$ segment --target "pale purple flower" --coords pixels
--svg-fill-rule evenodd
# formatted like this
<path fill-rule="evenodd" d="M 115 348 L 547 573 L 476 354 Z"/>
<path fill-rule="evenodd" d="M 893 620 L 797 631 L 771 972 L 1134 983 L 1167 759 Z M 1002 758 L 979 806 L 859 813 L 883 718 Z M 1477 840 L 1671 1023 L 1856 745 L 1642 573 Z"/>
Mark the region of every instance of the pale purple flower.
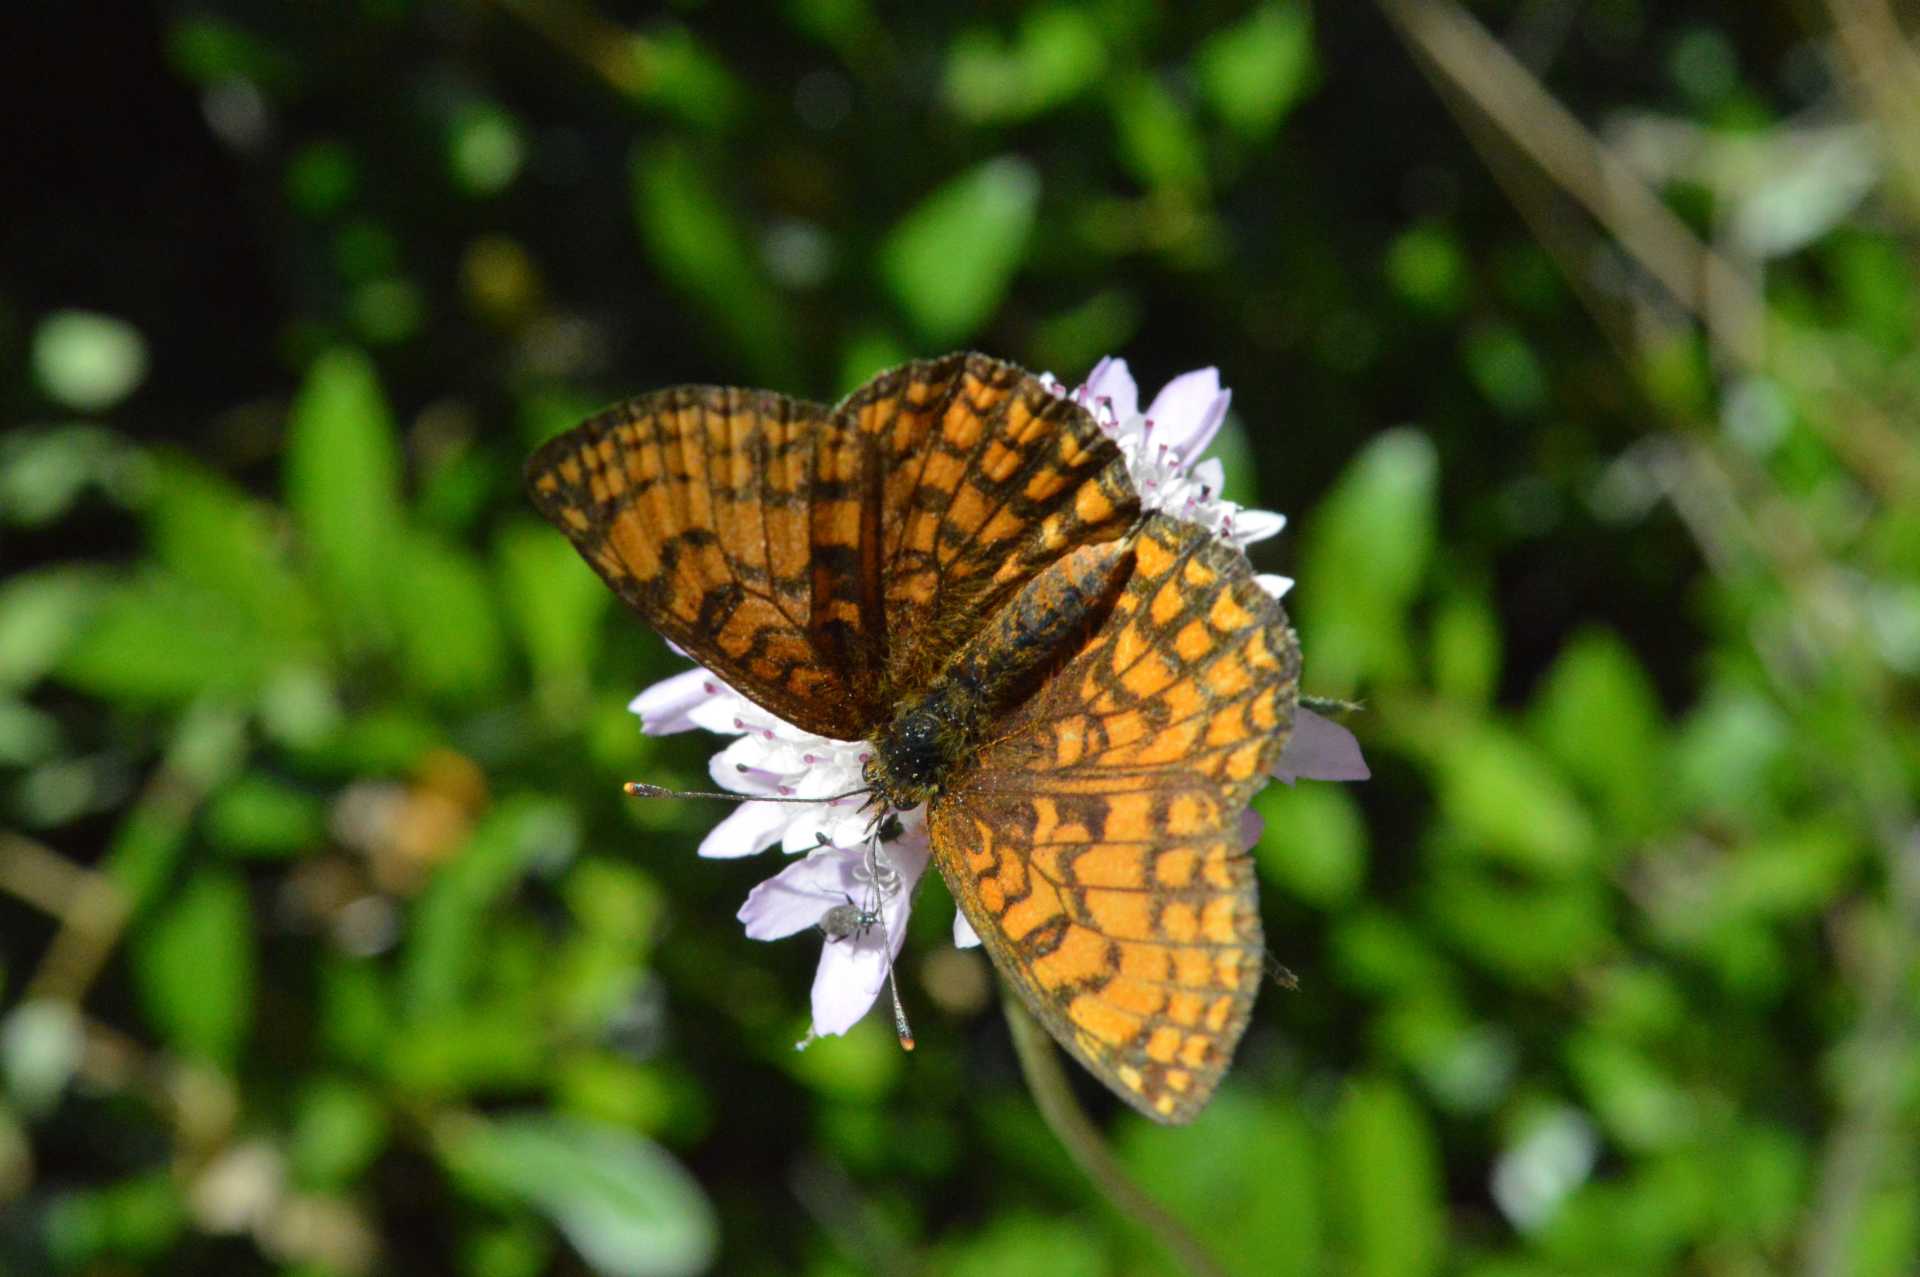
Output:
<path fill-rule="evenodd" d="M 889 964 L 901 949 L 917 884 L 929 859 L 923 808 L 899 813 L 900 834 L 868 850 L 871 812 L 862 813 L 864 795 L 819 803 L 743 802 L 702 840 L 698 854 L 714 858 L 752 855 L 777 844 L 802 857 L 753 889 L 738 915 L 750 938 L 773 940 L 820 928 L 830 909 L 847 903 L 879 920 L 859 935 L 824 939 L 812 993 L 813 1035 L 843 1034 L 866 1014 L 884 986 Z M 1225 476 L 1219 459 L 1197 460 L 1218 433 L 1231 399 L 1212 367 L 1187 373 L 1166 384 L 1143 413 L 1138 410 L 1138 391 L 1124 360 L 1107 357 L 1070 393 L 1047 375 L 1047 388 L 1084 404 L 1121 450 L 1144 507 L 1199 524 L 1238 548 L 1279 533 L 1286 522 L 1278 513 L 1239 506 L 1218 496 Z M 803 731 L 750 701 L 705 669 L 697 668 L 656 683 L 629 705 L 648 734 L 659 735 L 700 728 L 736 738 L 710 763 L 711 778 L 722 790 L 753 796 L 828 799 L 862 790 L 871 744 L 834 740 Z M 1273 775 L 1291 784 L 1298 779 L 1358 780 L 1369 774 L 1350 731 L 1303 708 Z M 963 914 L 955 912 L 954 944 L 968 948 L 981 943 Z M 1276 599 L 1294 584 L 1286 577 L 1260 575 L 1258 583 Z M 1249 847 L 1259 836 L 1260 819 L 1250 811 L 1242 821 L 1242 842 Z"/>
<path fill-rule="evenodd" d="M 812 1030 L 815 1035 L 841 1035 L 863 1018 L 883 989 L 892 961 L 897 961 L 909 919 L 913 892 L 930 859 L 924 823 L 918 809 L 902 816 L 902 836 L 884 844 L 875 854 L 880 873 L 868 873 L 867 850 L 822 846 L 753 889 L 737 915 L 750 939 L 777 940 L 820 926 L 828 911 L 845 903 L 878 914 L 880 922 L 857 935 L 824 939 L 811 997 Z"/>
<path fill-rule="evenodd" d="M 1290 785 L 1301 779 L 1335 781 L 1362 781 L 1370 778 L 1370 770 L 1363 759 L 1357 740 L 1349 729 L 1334 721 L 1304 708 L 1296 708 L 1291 737 L 1270 774 Z"/>
<path fill-rule="evenodd" d="M 1243 507 L 1219 496 L 1226 477 L 1219 458 L 1200 459 L 1220 429 L 1231 401 L 1231 392 L 1221 386 L 1217 369 L 1210 367 L 1182 373 L 1164 386 L 1143 413 L 1138 407 L 1139 391 L 1124 358 L 1104 357 L 1081 384 L 1069 391 L 1048 374 L 1041 378 L 1046 387 L 1083 405 L 1121 450 L 1143 507 L 1200 525 L 1239 548 L 1278 534 L 1287 520 L 1277 512 Z M 1293 583 L 1289 578 L 1261 573 L 1255 579 L 1274 598 L 1282 597 Z"/>

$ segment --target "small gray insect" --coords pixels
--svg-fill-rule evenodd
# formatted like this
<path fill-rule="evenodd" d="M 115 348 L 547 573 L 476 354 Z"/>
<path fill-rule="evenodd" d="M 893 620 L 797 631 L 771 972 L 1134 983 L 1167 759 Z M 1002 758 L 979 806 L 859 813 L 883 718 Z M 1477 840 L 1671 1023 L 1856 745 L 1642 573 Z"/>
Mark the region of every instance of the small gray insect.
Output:
<path fill-rule="evenodd" d="M 855 903 L 849 894 L 846 903 L 830 907 L 823 916 L 818 925 L 829 941 L 862 938 L 871 929 L 883 921 L 878 910 L 869 909 Z"/>

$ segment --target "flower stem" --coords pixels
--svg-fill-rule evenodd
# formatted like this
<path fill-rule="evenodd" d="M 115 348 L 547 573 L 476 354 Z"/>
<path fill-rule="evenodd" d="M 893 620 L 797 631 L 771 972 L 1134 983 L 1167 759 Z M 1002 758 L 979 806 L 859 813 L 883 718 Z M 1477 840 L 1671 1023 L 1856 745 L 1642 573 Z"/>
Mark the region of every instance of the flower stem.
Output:
<path fill-rule="evenodd" d="M 1226 1277 L 1225 1271 L 1197 1239 L 1128 1176 L 1102 1135 L 1077 1100 L 1047 1032 L 1011 993 L 1003 997 L 1003 1008 L 1022 1069 L 1043 1118 L 1075 1162 L 1119 1213 L 1141 1225 L 1194 1277 Z"/>

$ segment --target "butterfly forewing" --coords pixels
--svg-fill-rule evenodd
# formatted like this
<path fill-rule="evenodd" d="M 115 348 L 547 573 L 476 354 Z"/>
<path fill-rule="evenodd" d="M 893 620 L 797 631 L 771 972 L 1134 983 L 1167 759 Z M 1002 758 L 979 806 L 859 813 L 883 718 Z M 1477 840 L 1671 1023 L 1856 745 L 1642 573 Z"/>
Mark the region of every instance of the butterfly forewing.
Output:
<path fill-rule="evenodd" d="M 823 407 L 769 393 L 714 387 L 675 387 L 621 405 L 548 442 L 531 457 L 526 473 L 533 500 L 625 602 L 663 634 L 753 699 L 803 729 L 839 739 L 861 738 L 885 715 L 878 686 L 865 672 L 879 667 L 880 658 L 859 649 L 884 642 L 861 627 L 874 608 L 860 597 L 858 482 L 822 484 L 818 477 L 858 456 L 862 445 Z"/>
<path fill-rule="evenodd" d="M 1242 833 L 1242 815 L 1285 744 L 1297 698 L 1298 650 L 1280 607 L 1255 585 L 1245 557 L 1194 527 L 1154 515 L 1134 541 L 1135 572 L 1101 629 L 1038 693 L 1012 714 L 975 769 L 929 807 L 929 827 L 937 863 L 1001 971 L 1057 1039 L 1121 1096 L 1157 1121 L 1188 1121 L 1211 1095 L 1244 1028 L 1264 970 L 1254 873 Z"/>
<path fill-rule="evenodd" d="M 957 354 L 884 372 L 834 410 L 767 392 L 694 385 L 663 390 L 604 412 L 538 449 L 526 468 L 532 499 L 619 595 L 653 626 L 750 698 L 807 731 L 847 740 L 868 737 L 902 696 L 925 684 L 991 606 L 1073 546 L 1119 534 L 1138 512 L 1118 450 L 1087 413 L 1017 367 L 976 354 Z"/>
<path fill-rule="evenodd" d="M 888 688 L 898 696 L 920 688 L 986 615 L 1035 574 L 1076 546 L 1120 536 L 1139 510 L 1118 449 L 1081 406 L 1050 392 L 1036 377 L 1012 365 L 978 355 L 961 354 L 905 365 L 880 376 L 847 399 L 838 411 L 881 449 L 885 502 L 882 514 L 883 588 L 889 627 Z"/>

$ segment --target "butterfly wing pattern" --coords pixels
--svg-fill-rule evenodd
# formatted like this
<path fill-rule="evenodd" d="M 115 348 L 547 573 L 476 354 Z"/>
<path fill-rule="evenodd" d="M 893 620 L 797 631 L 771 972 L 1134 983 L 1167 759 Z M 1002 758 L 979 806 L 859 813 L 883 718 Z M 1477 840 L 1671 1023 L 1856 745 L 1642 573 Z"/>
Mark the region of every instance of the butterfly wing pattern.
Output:
<path fill-rule="evenodd" d="M 979 636 L 994 633 L 1080 565 L 1125 574 L 1059 651 L 1004 653 L 1038 672 L 972 733 L 982 744 L 937 785 L 927 813 L 934 859 L 1002 974 L 1061 1043 L 1128 1103 L 1161 1122 L 1189 1121 L 1212 1093 L 1244 1028 L 1264 964 L 1255 888 L 1240 821 L 1291 730 L 1300 654 L 1283 612 L 1255 583 L 1246 556 L 1193 525 L 1141 511 L 1118 448 L 1083 409 L 1017 367 L 976 354 L 955 354 L 886 371 L 833 409 L 766 392 L 694 385 L 659 391 L 606 411 L 539 448 L 526 467 L 531 499 L 638 615 L 749 698 L 806 731 L 845 740 L 873 740 L 899 709 L 961 659 L 994 658 Z"/>
<path fill-rule="evenodd" d="M 1135 570 L 1104 624 L 1066 665 L 1008 719 L 973 771 L 929 805 L 929 826 L 936 860 L 995 962 L 1058 1041 L 1129 1103 L 1160 1122 L 1189 1121 L 1212 1094 L 1246 1025 L 1265 966 L 1255 880 L 1240 821 L 1285 744 L 1297 699 L 1299 649 L 1280 606 L 1255 583 L 1245 556 L 1191 525 L 1155 515 L 1145 520 L 1134 543 Z"/>
<path fill-rule="evenodd" d="M 929 679 L 976 618 L 1074 545 L 1120 536 L 1138 513 L 1118 450 L 1081 408 L 1052 394 L 1022 369 L 978 354 L 957 354 L 884 372 L 834 410 L 764 391 L 690 385 L 659 391 L 608 410 L 543 445 L 528 461 L 527 484 L 534 503 L 632 609 L 743 693 L 802 729 L 838 739 L 862 739 L 887 718 L 891 703 Z"/>

